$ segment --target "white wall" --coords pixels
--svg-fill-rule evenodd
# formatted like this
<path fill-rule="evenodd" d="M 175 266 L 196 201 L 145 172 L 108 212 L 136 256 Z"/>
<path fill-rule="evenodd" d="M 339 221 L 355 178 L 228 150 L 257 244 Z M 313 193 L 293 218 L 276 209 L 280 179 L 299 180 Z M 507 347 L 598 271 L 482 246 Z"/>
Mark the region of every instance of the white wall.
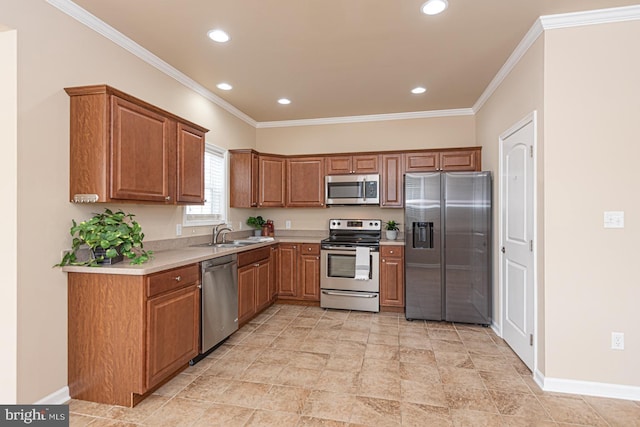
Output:
<path fill-rule="evenodd" d="M 0 95 L 0 137 L 3 153 L 0 157 L 0 189 L 4 202 L 4 207 L 0 212 L 0 220 L 3 225 L 3 243 L 0 252 L 0 269 L 3 273 L 3 279 L 0 288 L 0 350 L 0 402 L 9 403 L 17 403 L 17 286 L 17 190 L 17 36 L 16 31 L 0 29 Z"/>
<path fill-rule="evenodd" d="M 17 172 L 9 167 L 1 173 L 10 175 L 8 180 L 2 180 L 4 186 L 17 182 L 17 334 L 17 402 L 32 403 L 67 386 L 67 308 L 66 275 L 52 265 L 59 261 L 61 250 L 71 245 L 69 233 L 72 219 L 82 220 L 103 209 L 103 205 L 79 206 L 68 203 L 69 155 L 69 99 L 63 87 L 106 83 L 210 129 L 206 139 L 224 148 L 253 146 L 255 139 L 255 129 L 58 10 L 44 1 L 2 0 L 1 24 L 17 30 L 17 68 L 18 76 L 17 99 Z M 136 215 L 145 232 L 147 241 L 175 237 L 175 224 L 182 222 L 181 207 L 126 205 L 124 209 Z M 5 221 L 9 230 L 15 221 Z M 8 156 L 3 156 L 2 162 L 8 162 Z M 198 231 L 209 233 L 209 228 Z"/>

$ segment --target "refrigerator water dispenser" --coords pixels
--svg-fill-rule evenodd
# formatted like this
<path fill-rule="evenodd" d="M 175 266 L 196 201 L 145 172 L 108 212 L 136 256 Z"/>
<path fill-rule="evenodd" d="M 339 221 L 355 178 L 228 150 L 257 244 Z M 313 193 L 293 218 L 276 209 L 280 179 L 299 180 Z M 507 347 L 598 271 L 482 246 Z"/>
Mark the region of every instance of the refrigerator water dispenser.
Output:
<path fill-rule="evenodd" d="M 413 248 L 424 249 L 433 249 L 433 232 L 434 222 L 412 222 L 413 232 Z"/>

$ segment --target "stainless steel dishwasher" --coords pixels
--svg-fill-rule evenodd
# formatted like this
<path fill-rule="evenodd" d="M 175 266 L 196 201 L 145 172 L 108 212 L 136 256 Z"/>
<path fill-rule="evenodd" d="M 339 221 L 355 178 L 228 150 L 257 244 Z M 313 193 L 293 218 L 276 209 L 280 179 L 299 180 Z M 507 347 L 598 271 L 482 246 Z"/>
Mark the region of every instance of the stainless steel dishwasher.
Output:
<path fill-rule="evenodd" d="M 233 254 L 208 260 L 201 262 L 201 280 L 202 284 L 201 307 L 201 354 L 192 360 L 191 364 L 196 363 L 238 329 L 238 292 L 237 269 L 237 255 Z"/>

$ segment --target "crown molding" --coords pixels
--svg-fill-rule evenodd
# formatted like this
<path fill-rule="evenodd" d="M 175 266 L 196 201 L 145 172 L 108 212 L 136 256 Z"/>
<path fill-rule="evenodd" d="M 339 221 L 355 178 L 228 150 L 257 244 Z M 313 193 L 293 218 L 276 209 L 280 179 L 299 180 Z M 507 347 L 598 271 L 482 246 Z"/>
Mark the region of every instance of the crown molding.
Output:
<path fill-rule="evenodd" d="M 160 71 L 171 77 L 186 87 L 190 89 L 252 126 L 256 128 L 256 121 L 238 109 L 186 75 L 129 38 L 93 15 L 70 0 L 47 0 L 47 2 L 61 11 L 100 34 Z"/>
<path fill-rule="evenodd" d="M 620 22 L 636 20 L 640 19 L 640 5 L 633 5 L 631 6 L 603 9 L 563 14 L 541 16 L 539 19 L 544 30 L 599 24 Z"/>
<path fill-rule="evenodd" d="M 357 123 L 368 122 L 430 118 L 460 116 L 472 115 L 475 113 L 469 108 L 461 109 L 439 110 L 382 114 L 353 116 L 292 120 L 280 121 L 258 122 L 256 128 L 268 128 L 287 127 L 321 125 Z"/>
<path fill-rule="evenodd" d="M 475 115 L 477 113 L 509 74 L 524 55 L 542 33 L 547 30 L 563 28 L 638 20 L 640 19 L 640 5 L 633 5 L 624 7 L 612 8 L 578 12 L 542 16 L 538 18 L 499 71 L 476 102 L 472 108 Z"/>

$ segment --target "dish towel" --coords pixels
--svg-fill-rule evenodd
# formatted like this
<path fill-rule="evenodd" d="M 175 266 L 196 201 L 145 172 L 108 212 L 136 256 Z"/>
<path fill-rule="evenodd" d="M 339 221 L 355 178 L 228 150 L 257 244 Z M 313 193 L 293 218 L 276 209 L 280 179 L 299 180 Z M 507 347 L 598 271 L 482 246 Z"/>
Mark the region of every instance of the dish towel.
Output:
<path fill-rule="evenodd" d="M 355 273 L 355 280 L 369 280 L 370 262 L 370 249 L 367 247 L 356 247 Z"/>

